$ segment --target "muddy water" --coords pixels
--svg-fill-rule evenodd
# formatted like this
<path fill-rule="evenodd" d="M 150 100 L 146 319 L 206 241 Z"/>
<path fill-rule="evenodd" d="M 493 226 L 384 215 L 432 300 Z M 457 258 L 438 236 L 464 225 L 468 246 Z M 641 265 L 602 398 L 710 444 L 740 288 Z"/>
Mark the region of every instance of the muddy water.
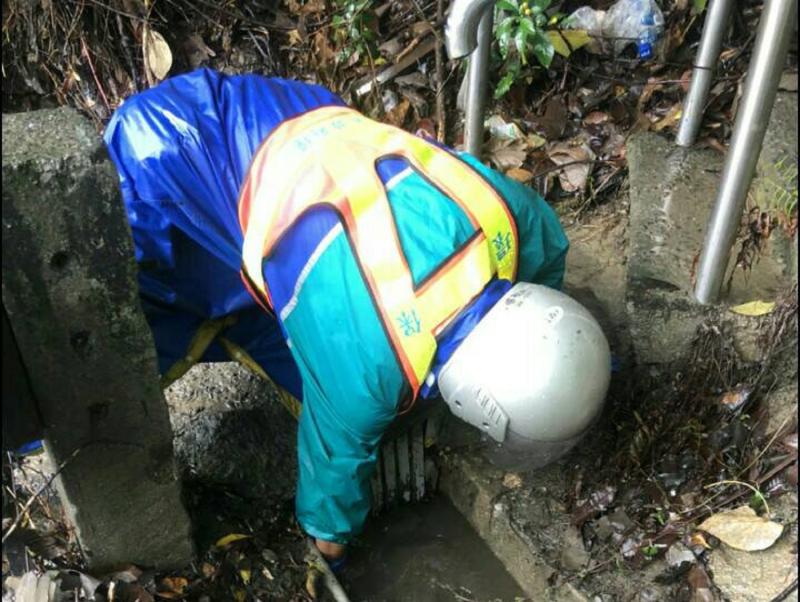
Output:
<path fill-rule="evenodd" d="M 344 583 L 352 602 L 441 602 L 457 600 L 481 602 L 498 600 L 512 602 L 523 597 L 523 593 L 499 561 L 447 500 L 440 497 L 427 503 L 402 507 L 391 510 L 369 524 L 359 546 L 354 546 Z"/>

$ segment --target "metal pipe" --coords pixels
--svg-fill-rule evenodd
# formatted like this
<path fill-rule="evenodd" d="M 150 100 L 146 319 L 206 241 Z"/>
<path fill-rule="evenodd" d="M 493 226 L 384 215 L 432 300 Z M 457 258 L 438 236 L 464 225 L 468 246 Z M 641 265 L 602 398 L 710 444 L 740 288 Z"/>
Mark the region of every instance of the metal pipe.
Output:
<path fill-rule="evenodd" d="M 488 83 L 488 71 L 494 15 L 494 0 L 456 0 L 453 4 L 445 29 L 447 51 L 451 59 L 459 58 L 469 55 L 469 64 L 467 76 L 467 99 L 465 111 L 465 150 L 475 156 L 480 157 L 484 128 L 484 113 Z"/>
<path fill-rule="evenodd" d="M 733 0 L 711 0 L 704 25 L 692 76 L 690 89 L 685 99 L 682 117 L 676 141 L 679 146 L 687 147 L 693 144 L 698 134 L 707 98 L 712 82 L 715 68 L 719 57 L 723 39 L 726 31 Z"/>
<path fill-rule="evenodd" d="M 484 129 L 484 115 L 488 85 L 488 72 L 494 15 L 493 6 L 489 6 L 485 11 L 478 28 L 478 46 L 470 56 L 470 62 L 467 75 L 468 81 L 464 141 L 466 151 L 476 157 L 480 157 L 482 148 Z"/>
<path fill-rule="evenodd" d="M 454 0 L 445 27 L 446 48 L 448 55 L 451 60 L 463 58 L 472 53 L 479 46 L 478 35 L 478 29 L 480 21 L 488 7 L 493 4 L 495 0 Z"/>
<path fill-rule="evenodd" d="M 744 205 L 763 141 L 795 24 L 797 0 L 767 0 L 760 21 L 754 51 L 748 70 L 746 81 L 721 179 L 721 183 L 712 213 L 698 267 L 695 296 L 700 303 L 707 304 L 716 302 L 720 294 L 731 250 L 740 222 Z"/>

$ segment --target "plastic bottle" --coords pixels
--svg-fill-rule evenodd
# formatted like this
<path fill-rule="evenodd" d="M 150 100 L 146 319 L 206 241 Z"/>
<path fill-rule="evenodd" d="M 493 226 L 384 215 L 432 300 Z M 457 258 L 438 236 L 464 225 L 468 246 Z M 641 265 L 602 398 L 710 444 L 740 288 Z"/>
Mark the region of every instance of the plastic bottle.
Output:
<path fill-rule="evenodd" d="M 567 20 L 568 26 L 574 29 L 584 29 L 592 35 L 599 35 L 603 38 L 611 41 L 615 54 L 619 54 L 625 47 L 632 43 L 636 44 L 638 56 L 642 59 L 648 59 L 652 57 L 655 45 L 663 32 L 664 24 L 663 14 L 654 0 L 619 0 L 606 11 L 596 11 L 587 6 L 577 9 Z"/>
<path fill-rule="evenodd" d="M 657 7 L 655 7 L 656 13 L 649 8 L 644 12 L 641 18 L 642 31 L 637 42 L 637 49 L 638 57 L 642 59 L 648 59 L 652 57 L 653 47 L 660 36 L 663 29 L 663 17 Z"/>
<path fill-rule="evenodd" d="M 646 60 L 652 56 L 654 46 L 663 31 L 664 21 L 663 15 L 654 0 L 619 0 L 608 10 L 603 23 L 603 36 L 613 39 L 614 50 L 617 55 L 628 45 L 635 42 L 639 57 Z"/>

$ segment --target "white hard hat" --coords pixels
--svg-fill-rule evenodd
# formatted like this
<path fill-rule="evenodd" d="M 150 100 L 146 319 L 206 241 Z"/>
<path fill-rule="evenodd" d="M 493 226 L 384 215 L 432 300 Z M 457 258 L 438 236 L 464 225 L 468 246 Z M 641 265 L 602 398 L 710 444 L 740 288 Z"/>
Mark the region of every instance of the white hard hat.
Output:
<path fill-rule="evenodd" d="M 453 414 L 479 429 L 495 442 L 493 458 L 498 464 L 519 469 L 541 466 L 561 456 L 579 441 L 600 413 L 610 383 L 611 361 L 609 346 L 598 322 L 583 306 L 565 294 L 548 287 L 519 282 L 505 294 L 474 328 L 444 365 L 438 376 L 438 389 Z"/>

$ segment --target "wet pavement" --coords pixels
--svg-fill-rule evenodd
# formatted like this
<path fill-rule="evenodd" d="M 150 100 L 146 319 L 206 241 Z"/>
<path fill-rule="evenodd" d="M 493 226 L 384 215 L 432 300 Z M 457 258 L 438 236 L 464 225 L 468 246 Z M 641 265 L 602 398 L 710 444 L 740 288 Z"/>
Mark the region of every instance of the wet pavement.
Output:
<path fill-rule="evenodd" d="M 396 508 L 371 521 L 358 545 L 353 547 L 350 563 L 343 581 L 352 602 L 441 602 L 457 600 L 462 602 L 511 601 L 524 599 L 522 591 L 500 562 L 452 505 L 445 498 L 439 497 L 429 502 Z"/>

